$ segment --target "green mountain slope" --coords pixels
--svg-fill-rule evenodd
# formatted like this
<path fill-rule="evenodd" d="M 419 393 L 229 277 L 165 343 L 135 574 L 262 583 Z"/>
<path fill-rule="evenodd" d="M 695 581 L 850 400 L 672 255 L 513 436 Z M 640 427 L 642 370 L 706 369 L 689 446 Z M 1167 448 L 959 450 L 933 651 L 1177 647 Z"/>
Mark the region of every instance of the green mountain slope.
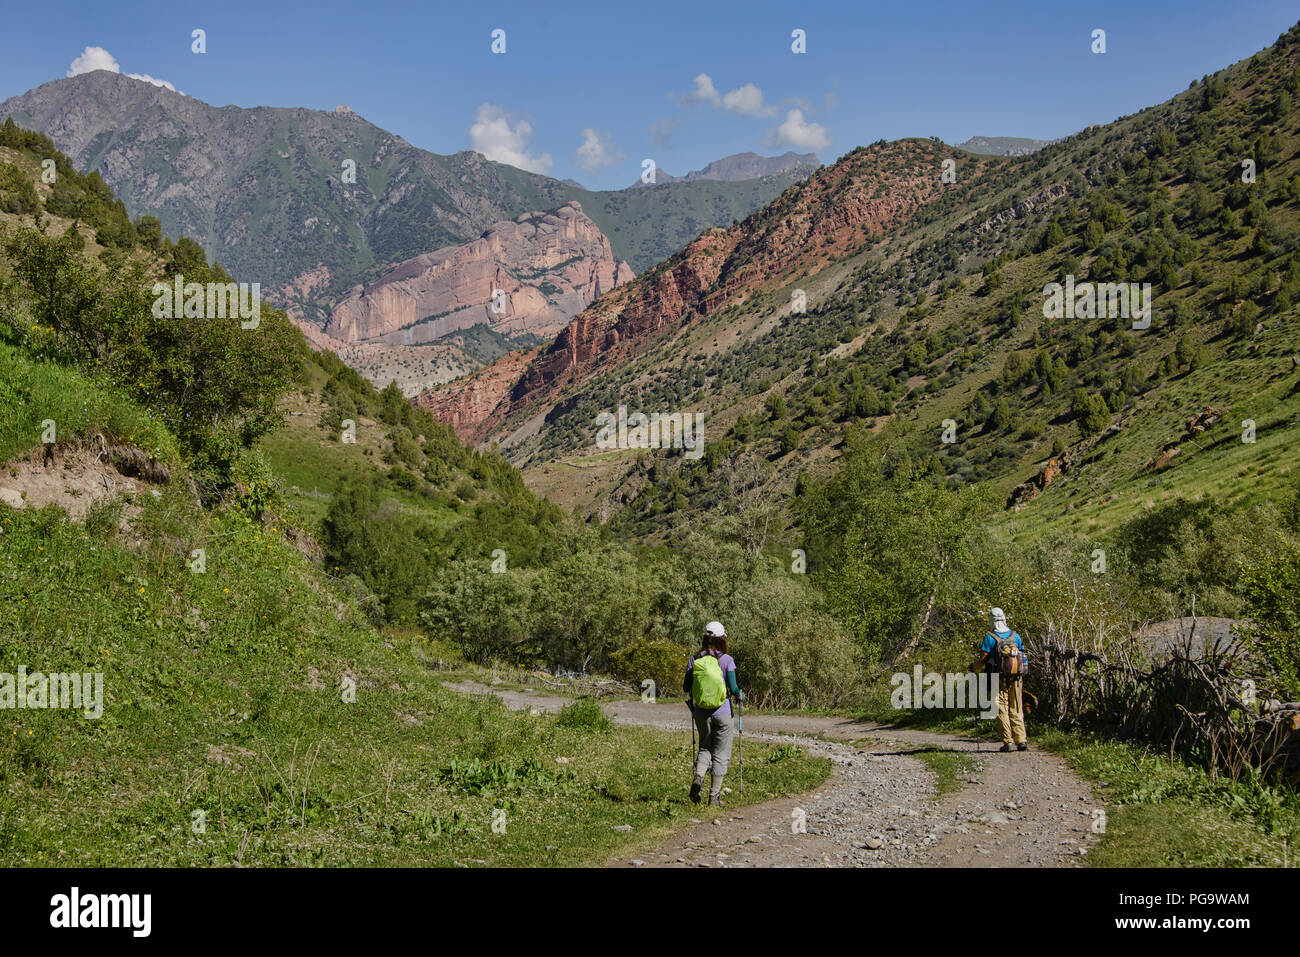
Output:
<path fill-rule="evenodd" d="M 988 484 L 1004 502 L 1016 485 L 1038 475 L 1054 454 L 1070 453 L 1065 473 L 1006 520 L 1010 532 L 1030 535 L 1050 525 L 1084 535 L 1105 531 L 1174 494 L 1207 494 L 1241 507 L 1264 499 L 1288 481 L 1297 396 L 1295 297 L 1300 290 L 1300 52 L 1293 30 L 1274 48 L 1199 82 L 1169 102 L 967 176 L 958 157 L 959 184 L 872 245 L 719 314 L 672 329 L 650 351 L 562 395 L 536 437 L 512 452 L 538 488 L 548 488 L 554 460 L 601 466 L 602 480 L 584 499 L 642 531 L 664 531 L 702 508 L 723 506 L 734 497 L 738 473 L 771 496 L 791 491 L 801 473 L 826 469 L 851 429 L 865 429 L 893 451 L 955 485 Z M 698 462 L 592 449 L 595 414 L 621 404 L 647 411 L 703 410 L 708 423 L 705 456 Z M 1151 283 L 1151 328 L 1135 330 L 1126 318 L 1044 318 L 1044 287 L 1071 277 L 1081 283 Z M 1187 435 L 1187 422 L 1209 406 L 1220 412 L 1207 432 Z M 792 315 L 788 304 L 796 287 L 807 291 L 808 313 Z M 1255 443 L 1240 441 L 1248 419 L 1255 424 Z M 1244 160 L 1254 162 L 1254 182 L 1243 182 Z"/>

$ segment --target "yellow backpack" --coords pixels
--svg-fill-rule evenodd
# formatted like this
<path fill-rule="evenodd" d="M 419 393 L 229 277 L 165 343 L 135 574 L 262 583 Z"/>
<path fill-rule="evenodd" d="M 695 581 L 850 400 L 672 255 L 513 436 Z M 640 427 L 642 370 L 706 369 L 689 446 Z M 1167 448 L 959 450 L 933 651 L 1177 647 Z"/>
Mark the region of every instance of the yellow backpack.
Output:
<path fill-rule="evenodd" d="M 1017 644 L 1017 633 L 1013 632 L 1004 638 L 996 635 L 991 635 L 995 641 L 994 650 L 992 654 L 993 662 L 1002 676 L 1008 678 L 1022 678 L 1028 672 L 1028 664 L 1027 657 L 1023 651 Z"/>

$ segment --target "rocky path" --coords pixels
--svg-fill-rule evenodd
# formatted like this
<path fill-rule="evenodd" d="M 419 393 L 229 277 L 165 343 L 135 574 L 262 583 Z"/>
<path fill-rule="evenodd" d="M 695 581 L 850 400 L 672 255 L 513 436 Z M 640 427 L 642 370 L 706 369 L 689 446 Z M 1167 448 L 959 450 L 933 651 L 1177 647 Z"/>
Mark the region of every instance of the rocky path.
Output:
<path fill-rule="evenodd" d="M 745 738 L 792 742 L 833 761 L 833 773 L 821 787 L 802 795 L 744 807 L 711 809 L 701 805 L 698 821 L 659 847 L 628 860 L 610 861 L 613 866 L 972 866 L 1077 866 L 1098 837 L 1092 833 L 1093 811 L 1100 808 L 1090 789 L 1059 757 L 1036 749 L 1006 754 L 971 736 L 950 735 L 837 718 L 746 714 Z M 689 732 L 688 714 L 682 702 L 657 704 L 618 700 L 601 705 L 616 722 Z M 934 747 L 968 753 L 973 766 L 957 790 L 938 798 L 935 773 L 914 754 Z M 496 695 L 510 708 L 556 712 L 570 699 L 495 688 L 469 681 L 447 686 L 463 693 Z M 735 761 L 726 783 L 735 787 Z M 795 832 L 801 818 L 807 832 Z"/>

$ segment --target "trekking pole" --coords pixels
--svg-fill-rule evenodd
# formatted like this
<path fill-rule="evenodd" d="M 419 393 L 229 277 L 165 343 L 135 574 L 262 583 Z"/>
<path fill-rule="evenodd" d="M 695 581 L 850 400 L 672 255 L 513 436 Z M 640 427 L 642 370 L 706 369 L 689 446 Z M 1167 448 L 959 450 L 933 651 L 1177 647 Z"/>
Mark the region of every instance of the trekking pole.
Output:
<path fill-rule="evenodd" d="M 743 709 L 739 697 L 737 698 L 738 734 L 739 782 L 739 794 L 743 800 Z"/>
<path fill-rule="evenodd" d="M 691 765 L 693 774 L 698 755 L 695 743 L 696 726 L 695 726 L 693 706 L 688 702 L 689 723 L 691 727 Z"/>

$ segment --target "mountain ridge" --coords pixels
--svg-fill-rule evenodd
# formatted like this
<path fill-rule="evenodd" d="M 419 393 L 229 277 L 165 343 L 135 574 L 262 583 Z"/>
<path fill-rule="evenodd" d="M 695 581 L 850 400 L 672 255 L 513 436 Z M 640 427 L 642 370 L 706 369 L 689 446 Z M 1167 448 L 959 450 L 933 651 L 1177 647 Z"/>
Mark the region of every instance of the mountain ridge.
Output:
<path fill-rule="evenodd" d="M 98 170 L 134 215 L 156 215 L 166 234 L 184 234 L 200 241 L 208 255 L 261 282 L 267 297 L 320 326 L 343 291 L 373 279 L 384 267 L 448 246 L 473 242 L 492 224 L 577 201 L 607 237 L 619 258 L 640 272 L 695 237 L 702 228 L 733 221 L 767 202 L 798 177 L 795 172 L 735 183 L 702 180 L 640 195 L 633 190 L 598 193 L 492 161 L 471 150 L 444 155 L 423 151 L 349 110 L 322 111 L 296 107 L 218 106 L 103 70 L 51 81 L 0 103 L 0 116 L 49 136 L 81 168 Z"/>
<path fill-rule="evenodd" d="M 791 150 L 778 156 L 766 157 L 753 152 L 745 152 L 729 155 L 679 177 L 657 167 L 655 183 L 646 183 L 640 179 L 631 184 L 631 188 L 660 185 L 672 182 L 692 182 L 700 180 L 711 180 L 733 182 L 759 178 L 794 171 L 813 171 L 823 165 L 815 153 L 798 154 Z"/>
<path fill-rule="evenodd" d="M 857 149 L 788 191 L 772 204 L 731 229 L 711 229 L 659 267 L 609 295 L 573 319 L 552 344 L 524 368 L 517 382 L 482 422 L 473 422 L 471 409 L 481 411 L 488 405 L 478 397 L 451 398 L 489 383 L 498 389 L 499 377 L 488 376 L 443 387 L 441 398 L 424 400 L 433 408 L 453 408 L 461 437 L 482 438 L 545 397 L 593 374 L 592 369 L 619 361 L 671 327 L 711 315 L 740 295 L 741 301 L 778 286 L 792 269 L 814 270 L 818 264 L 861 245 L 925 203 L 940 184 L 927 170 L 940 168 L 944 153 L 942 145 L 930 140 L 912 139 Z"/>

